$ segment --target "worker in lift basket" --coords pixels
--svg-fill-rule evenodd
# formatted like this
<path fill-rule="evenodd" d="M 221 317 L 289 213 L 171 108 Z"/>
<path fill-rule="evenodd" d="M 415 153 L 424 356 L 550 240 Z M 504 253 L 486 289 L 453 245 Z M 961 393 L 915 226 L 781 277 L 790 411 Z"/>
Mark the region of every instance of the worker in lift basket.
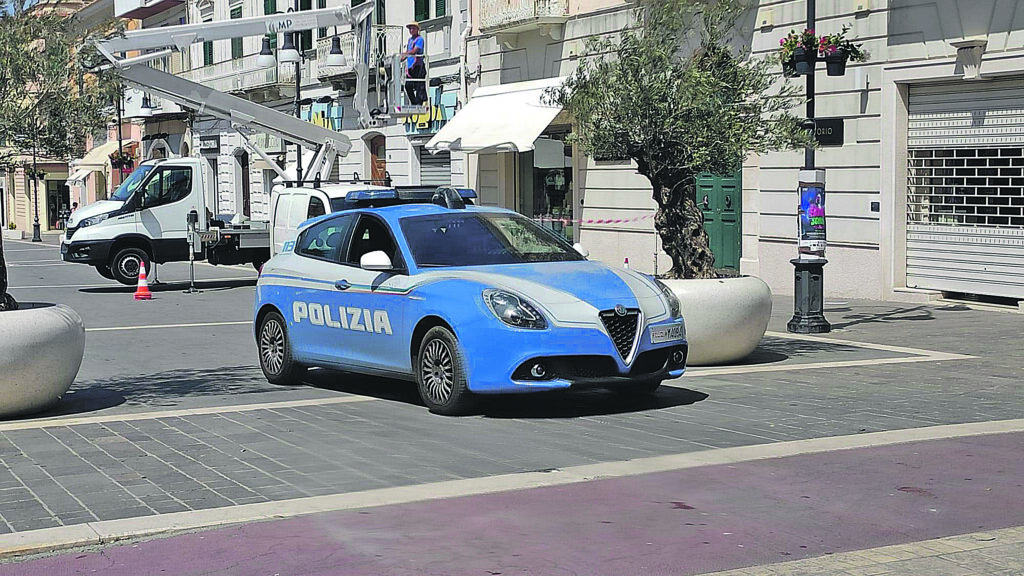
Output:
<path fill-rule="evenodd" d="M 426 79 L 426 70 L 423 58 L 424 50 L 424 40 L 420 33 L 420 25 L 416 22 L 411 22 L 406 26 L 410 33 L 410 37 L 407 43 L 407 50 L 400 55 L 406 58 L 406 73 L 408 79 Z M 405 88 L 410 104 L 418 106 L 424 104 L 427 100 L 426 81 L 406 81 Z"/>

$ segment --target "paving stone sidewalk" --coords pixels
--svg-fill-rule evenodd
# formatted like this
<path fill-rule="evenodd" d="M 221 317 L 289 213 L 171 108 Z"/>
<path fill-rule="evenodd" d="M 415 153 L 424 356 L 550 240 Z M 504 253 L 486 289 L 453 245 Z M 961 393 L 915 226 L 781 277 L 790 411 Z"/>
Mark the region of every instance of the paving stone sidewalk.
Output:
<path fill-rule="evenodd" d="M 254 366 L 233 368 L 222 393 L 192 399 L 178 415 L 120 421 L 117 415 L 176 406 L 158 388 L 174 381 L 172 373 L 144 373 L 134 378 L 94 379 L 76 384 L 75 393 L 87 396 L 91 387 L 115 388 L 128 400 L 123 405 L 76 413 L 65 408 L 61 417 L 110 416 L 106 421 L 81 424 L 35 418 L 37 426 L 9 430 L 0 422 L 0 534 L 95 521 L 545 469 L 736 446 L 915 427 L 1024 417 L 1020 399 L 1024 357 L 1020 344 L 1024 315 L 974 310 L 958 305 L 921 306 L 857 301 L 829 309 L 834 338 L 974 355 L 976 359 L 701 376 L 697 371 L 667 385 L 651 399 L 626 398 L 604 391 L 491 399 L 477 417 L 453 418 L 435 417 L 420 406 L 410 385 L 328 372 L 314 373 L 309 387 L 293 390 L 308 406 L 274 407 L 288 393 L 268 385 Z M 756 365 L 897 357 L 872 348 L 772 337 L 750 362 Z M 240 403 L 231 390 L 273 391 L 265 407 L 219 414 L 192 414 L 188 409 Z M 192 372 L 188 376 L 215 390 L 225 375 L 214 370 Z M 770 330 L 784 332 L 788 300 L 779 298 Z M 159 346 L 160 333 L 139 331 L 136 345 Z M 320 405 L 318 399 L 369 396 L 371 401 Z"/>

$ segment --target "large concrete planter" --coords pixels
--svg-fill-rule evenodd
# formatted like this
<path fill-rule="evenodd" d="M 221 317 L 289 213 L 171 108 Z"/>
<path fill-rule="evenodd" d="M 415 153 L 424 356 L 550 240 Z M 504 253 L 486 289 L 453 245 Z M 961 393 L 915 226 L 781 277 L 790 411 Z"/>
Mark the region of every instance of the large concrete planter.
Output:
<path fill-rule="evenodd" d="M 3 239 L 12 240 L 22 240 L 24 237 L 23 231 L 15 229 L 6 229 L 6 228 L 2 230 L 2 235 Z"/>
<path fill-rule="evenodd" d="M 755 277 L 738 277 L 734 278 L 690 280 L 663 280 L 679 298 L 686 325 L 687 338 L 690 346 L 687 364 L 697 366 L 732 363 L 743 359 L 755 349 L 766 331 L 772 308 L 771 292 L 766 283 Z"/>
<path fill-rule="evenodd" d="M 84 353 L 85 335 L 82 319 L 73 309 L 62 305 L 21 303 L 18 310 L 0 312 L 0 419 L 44 410 L 59 401 L 72 384 L 79 370 Z"/>

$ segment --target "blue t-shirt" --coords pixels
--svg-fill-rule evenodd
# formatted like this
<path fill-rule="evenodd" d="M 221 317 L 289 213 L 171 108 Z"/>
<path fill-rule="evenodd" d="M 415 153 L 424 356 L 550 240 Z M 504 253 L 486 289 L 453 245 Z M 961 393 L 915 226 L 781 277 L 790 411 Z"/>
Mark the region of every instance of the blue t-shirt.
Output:
<path fill-rule="evenodd" d="M 407 45 L 407 52 L 411 52 L 418 56 L 407 56 L 407 68 L 411 69 L 415 64 L 418 58 L 421 58 L 424 51 L 424 40 L 422 36 L 418 36 L 409 38 Z"/>

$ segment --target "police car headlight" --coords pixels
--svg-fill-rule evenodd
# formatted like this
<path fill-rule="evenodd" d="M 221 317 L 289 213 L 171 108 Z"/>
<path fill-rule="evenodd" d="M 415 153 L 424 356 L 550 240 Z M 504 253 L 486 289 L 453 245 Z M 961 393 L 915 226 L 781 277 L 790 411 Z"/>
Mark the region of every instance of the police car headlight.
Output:
<path fill-rule="evenodd" d="M 90 217 L 82 220 L 79 225 L 81 227 L 85 227 L 97 224 L 103 221 L 109 217 L 109 214 L 101 214 L 96 216 Z"/>
<path fill-rule="evenodd" d="M 483 298 L 488 307 L 495 316 L 503 322 L 511 327 L 541 330 L 547 328 L 547 322 L 541 313 L 531 303 L 517 295 L 503 290 L 493 289 L 488 289 L 483 291 Z"/>
<path fill-rule="evenodd" d="M 655 283 L 660 289 L 667 302 L 670 314 L 673 319 L 681 318 L 681 307 L 679 299 L 674 293 L 672 289 L 656 278 L 652 278 Z"/>

